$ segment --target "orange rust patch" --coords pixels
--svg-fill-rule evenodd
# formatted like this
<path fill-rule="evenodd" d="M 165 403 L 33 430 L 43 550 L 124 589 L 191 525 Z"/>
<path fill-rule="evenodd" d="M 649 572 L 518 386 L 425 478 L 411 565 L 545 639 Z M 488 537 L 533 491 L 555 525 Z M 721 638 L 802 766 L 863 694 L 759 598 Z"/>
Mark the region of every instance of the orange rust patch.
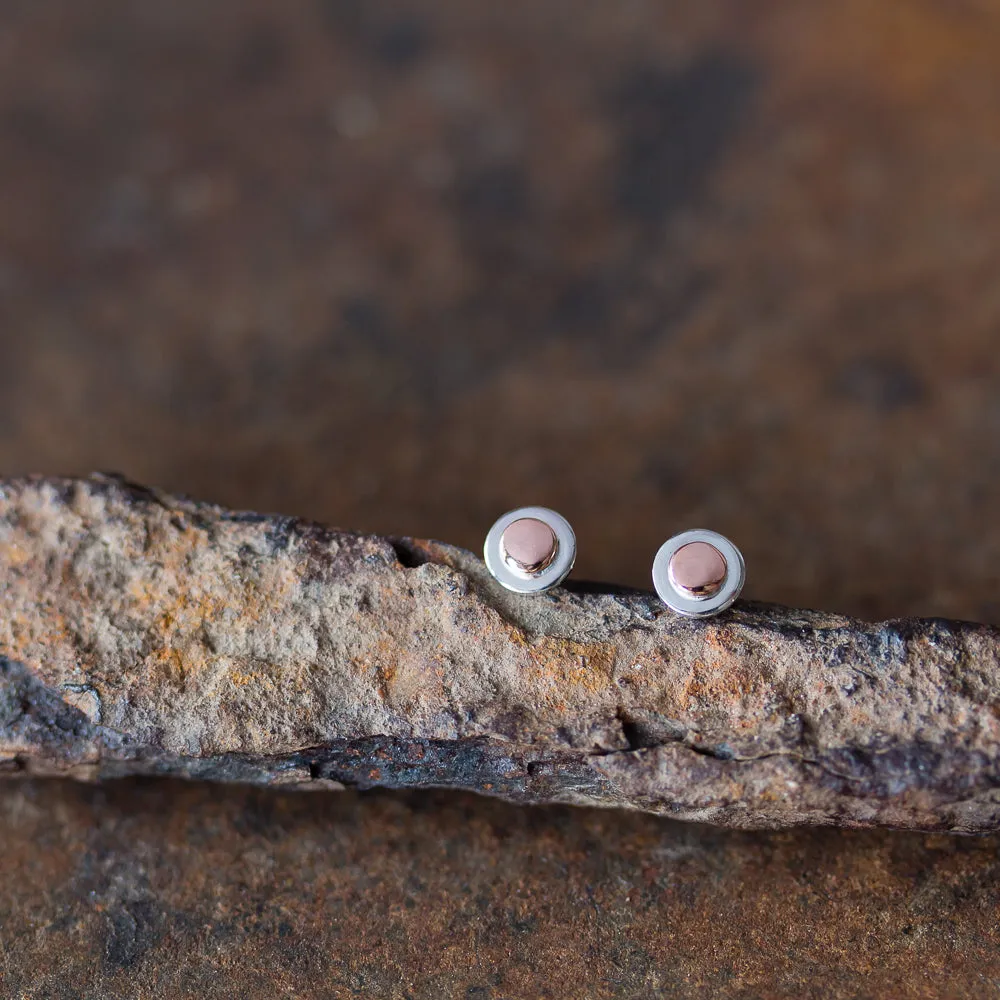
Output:
<path fill-rule="evenodd" d="M 401 651 L 397 643 L 383 638 L 375 643 L 371 652 L 372 664 L 365 660 L 354 660 L 353 663 L 363 668 L 361 672 L 367 673 L 373 666 L 377 679 L 379 694 L 383 701 L 389 701 L 392 686 L 397 677 L 399 658 Z"/>
<path fill-rule="evenodd" d="M 8 568 L 18 567 L 26 564 L 31 561 L 32 557 L 28 548 L 21 545 L 16 541 L 11 541 L 4 544 L 0 544 L 0 561 Z"/>
<path fill-rule="evenodd" d="M 721 661 L 694 660 L 691 664 L 690 673 L 682 691 L 682 702 L 685 708 L 690 707 L 691 702 L 700 699 L 707 699 L 724 705 L 744 698 L 760 687 L 761 681 L 760 675 L 729 657 Z"/>
<path fill-rule="evenodd" d="M 537 669 L 541 679 L 556 683 L 561 689 L 576 688 L 595 693 L 607 690 L 612 680 L 616 656 L 614 646 L 607 643 L 583 643 L 571 640 L 551 637 L 543 637 L 530 644 L 529 653 L 533 664 Z"/>

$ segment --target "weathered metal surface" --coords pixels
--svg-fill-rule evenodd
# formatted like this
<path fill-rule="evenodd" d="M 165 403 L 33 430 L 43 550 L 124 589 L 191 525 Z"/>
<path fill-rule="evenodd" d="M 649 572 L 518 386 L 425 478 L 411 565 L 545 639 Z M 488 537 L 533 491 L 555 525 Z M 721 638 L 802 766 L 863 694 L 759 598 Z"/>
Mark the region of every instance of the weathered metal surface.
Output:
<path fill-rule="evenodd" d="M 777 834 L 724 831 L 631 813 L 546 807 L 528 809 L 447 793 L 306 795 L 168 782 L 118 783 L 98 787 L 51 782 L 10 783 L 0 796 L 0 913 L 4 948 L 0 964 L 0 991 L 6 997 L 57 1000 L 154 997 L 158 1000 L 294 997 L 300 1000 L 607 1000 L 611 998 L 864 998 L 986 1000 L 1000 992 L 1000 933 L 995 890 L 1000 873 L 997 840 L 865 831 L 802 830 Z"/>
<path fill-rule="evenodd" d="M 90 778 L 146 773 L 277 783 L 330 782 L 358 787 L 457 787 L 520 801 L 621 806 L 745 828 L 815 823 L 985 831 L 1000 823 L 1000 632 L 990 627 L 929 619 L 867 624 L 834 615 L 745 603 L 704 622 L 678 618 L 648 594 L 587 586 L 539 595 L 513 595 L 494 582 L 476 555 L 443 544 L 365 537 L 283 517 L 229 511 L 99 476 L 86 480 L 32 479 L 0 482 L 0 653 L 0 751 L 8 773 L 60 772 Z"/>

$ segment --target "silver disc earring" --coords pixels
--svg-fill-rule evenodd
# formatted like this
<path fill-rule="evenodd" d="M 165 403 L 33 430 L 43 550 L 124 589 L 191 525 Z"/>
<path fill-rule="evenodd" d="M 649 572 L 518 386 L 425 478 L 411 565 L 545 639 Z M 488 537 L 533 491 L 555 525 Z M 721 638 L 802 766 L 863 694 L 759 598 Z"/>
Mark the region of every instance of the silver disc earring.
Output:
<path fill-rule="evenodd" d="M 654 587 L 661 600 L 673 611 L 683 616 L 700 618 L 716 614 L 728 608 L 740 594 L 745 580 L 745 563 L 740 550 L 725 536 L 707 529 L 693 529 L 674 536 L 662 545 L 655 557 L 652 572 Z"/>
<path fill-rule="evenodd" d="M 485 562 L 492 575 L 507 589 L 522 594 L 542 592 L 554 587 L 564 580 L 573 567 L 576 555 L 576 541 L 574 532 L 566 519 L 551 509 L 536 506 L 520 508 L 509 512 L 496 521 L 487 535 L 484 550 Z"/>

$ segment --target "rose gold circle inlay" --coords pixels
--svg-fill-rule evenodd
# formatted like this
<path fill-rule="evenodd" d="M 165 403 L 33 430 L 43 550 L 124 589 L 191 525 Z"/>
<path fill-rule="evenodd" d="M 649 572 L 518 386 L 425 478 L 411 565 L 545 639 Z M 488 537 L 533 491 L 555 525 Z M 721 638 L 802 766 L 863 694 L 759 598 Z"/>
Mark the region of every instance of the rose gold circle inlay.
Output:
<path fill-rule="evenodd" d="M 702 597 L 710 597 L 719 591 L 727 573 L 727 564 L 722 554 L 711 544 L 701 541 L 695 541 L 681 546 L 671 557 L 668 569 L 671 582 L 677 587 L 693 596 Z"/>
<path fill-rule="evenodd" d="M 504 530 L 501 540 L 501 547 L 505 560 L 520 572 L 532 575 L 538 574 L 550 564 L 555 556 L 558 545 L 556 537 L 549 525 L 539 519 L 527 517 L 514 521 Z"/>

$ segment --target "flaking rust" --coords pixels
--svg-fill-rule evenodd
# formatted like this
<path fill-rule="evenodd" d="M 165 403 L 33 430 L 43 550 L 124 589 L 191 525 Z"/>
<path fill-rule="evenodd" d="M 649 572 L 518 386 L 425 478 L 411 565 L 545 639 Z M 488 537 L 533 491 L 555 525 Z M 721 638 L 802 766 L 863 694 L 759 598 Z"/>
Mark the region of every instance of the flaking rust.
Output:
<path fill-rule="evenodd" d="M 0 482 L 0 774 L 64 774 L 91 780 L 137 773 L 308 787 L 454 787 L 529 803 L 559 802 L 635 809 L 742 828 L 824 824 L 975 832 L 1000 826 L 1000 632 L 987 626 L 938 620 L 905 620 L 870 624 L 831 614 L 744 603 L 707 622 L 677 619 L 648 594 L 588 584 L 525 597 L 503 591 L 474 555 L 441 543 L 363 536 L 283 516 L 236 512 L 140 487 L 110 475 L 84 479 L 30 478 Z"/>

